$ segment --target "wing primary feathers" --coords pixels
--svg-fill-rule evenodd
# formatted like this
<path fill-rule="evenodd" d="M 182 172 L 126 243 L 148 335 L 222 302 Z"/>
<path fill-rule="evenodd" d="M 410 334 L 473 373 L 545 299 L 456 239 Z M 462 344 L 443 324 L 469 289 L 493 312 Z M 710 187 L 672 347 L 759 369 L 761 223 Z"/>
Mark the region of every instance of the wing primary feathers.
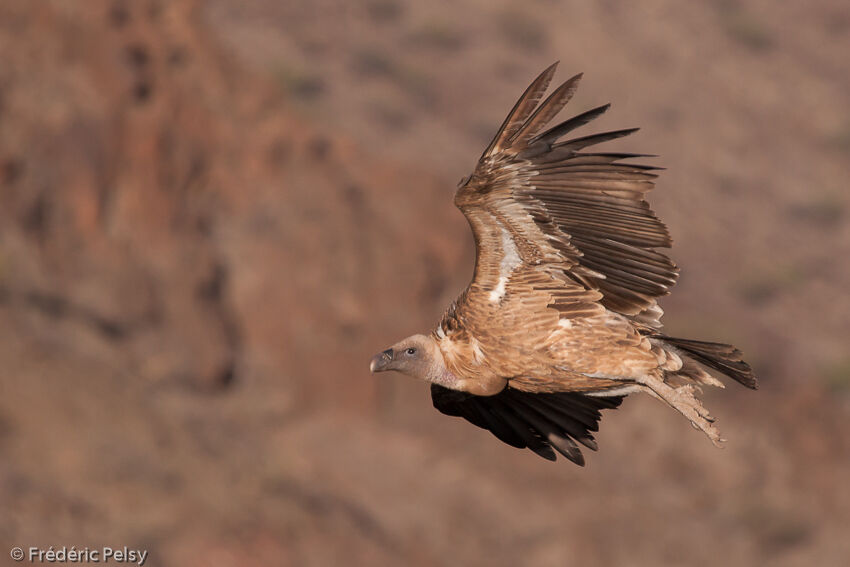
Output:
<path fill-rule="evenodd" d="M 619 209 L 611 207 L 606 207 L 604 203 L 598 203 L 593 199 L 588 199 L 579 205 L 567 200 L 556 201 L 551 199 L 542 198 L 547 209 L 557 212 L 563 212 L 572 218 L 590 220 L 614 220 L 627 226 L 650 228 L 658 229 L 661 233 L 667 235 L 666 227 L 653 215 L 644 213 L 639 215 L 634 211 Z"/>
<path fill-rule="evenodd" d="M 562 84 L 542 103 L 537 108 L 534 112 L 516 133 L 509 141 L 509 145 L 515 145 L 522 144 L 531 138 L 553 118 L 554 118 L 572 98 L 579 84 L 583 74 L 579 73 L 566 81 Z"/>
<path fill-rule="evenodd" d="M 657 155 L 650 154 L 622 153 L 589 152 L 587 153 L 572 153 L 568 160 L 563 163 L 556 163 L 538 164 L 536 169 L 543 171 L 548 169 L 562 167 L 574 167 L 584 165 L 610 165 L 625 159 L 646 158 L 657 158 Z M 663 167 L 626 163 L 624 164 L 618 164 L 638 169 L 650 171 L 653 170 L 663 170 Z"/>
<path fill-rule="evenodd" d="M 541 73 L 531 84 L 516 103 L 500 127 L 494 138 L 482 154 L 482 158 L 503 149 L 506 142 L 517 132 L 528 117 L 532 113 L 548 87 L 554 74 L 559 62 L 556 61 Z"/>
<path fill-rule="evenodd" d="M 674 285 L 676 281 L 675 277 L 669 275 L 666 271 L 659 273 L 639 265 L 633 266 L 626 262 L 621 263 L 619 266 L 611 263 L 607 263 L 600 257 L 596 257 L 589 261 L 586 257 L 582 259 L 587 262 L 588 267 L 602 273 L 606 273 L 634 276 L 661 286 L 670 287 Z M 628 269 L 627 272 L 624 268 Z"/>
<path fill-rule="evenodd" d="M 594 238 L 589 236 L 583 238 L 575 236 L 573 240 L 579 239 L 581 243 L 582 250 L 591 250 L 603 257 L 607 255 L 608 258 L 616 258 L 618 262 L 621 257 L 638 259 L 646 265 L 660 268 L 668 270 L 672 275 L 677 273 L 676 265 L 666 256 L 657 251 L 637 247 L 607 239 Z"/>
<path fill-rule="evenodd" d="M 530 192 L 535 196 L 551 202 L 558 202 L 573 203 L 582 205 L 589 204 L 606 207 L 614 212 L 629 213 L 637 212 L 645 216 L 649 215 L 649 207 L 642 202 L 634 199 L 635 190 L 629 195 L 620 195 L 624 192 L 598 191 L 570 191 L 571 187 L 561 184 L 553 187 L 548 187 L 533 185 L 525 191 Z"/>
<path fill-rule="evenodd" d="M 642 247 L 662 247 L 669 246 L 671 242 L 669 235 L 644 227 L 631 225 L 623 220 L 618 222 L 614 219 L 607 221 L 578 219 L 556 219 L 558 224 L 564 228 L 566 233 L 578 236 L 585 234 L 592 234 L 617 240 L 621 242 Z"/>
<path fill-rule="evenodd" d="M 594 220 L 590 215 L 576 214 L 571 211 L 562 208 L 553 210 L 555 223 L 566 228 L 566 233 L 598 231 L 597 234 L 614 239 L 619 239 L 620 234 L 617 229 L 622 225 L 625 237 L 632 233 L 633 237 L 642 240 L 639 244 L 652 247 L 669 247 L 672 241 L 666 231 L 646 223 L 613 217 L 604 217 L 599 211 L 591 211 L 597 213 L 598 217 Z M 564 212 L 571 213 L 567 217 Z M 626 242 L 626 238 L 620 240 Z"/>
<path fill-rule="evenodd" d="M 553 145 L 553 149 L 567 149 L 573 151 L 577 151 L 589 146 L 594 145 L 615 139 L 627 136 L 638 131 L 641 128 L 630 128 L 590 135 Z"/>
<path fill-rule="evenodd" d="M 550 144 L 570 132 L 590 122 L 607 111 L 612 106 L 608 103 L 585 112 L 567 120 L 557 125 L 538 135 L 530 141 L 529 146 L 533 145 L 539 142 Z"/>

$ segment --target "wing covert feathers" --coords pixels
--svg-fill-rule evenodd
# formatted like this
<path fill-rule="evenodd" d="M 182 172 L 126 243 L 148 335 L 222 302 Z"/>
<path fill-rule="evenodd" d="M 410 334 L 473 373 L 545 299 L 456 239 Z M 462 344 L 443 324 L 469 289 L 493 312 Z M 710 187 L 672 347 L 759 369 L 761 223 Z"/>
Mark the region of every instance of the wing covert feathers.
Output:
<path fill-rule="evenodd" d="M 434 407 L 444 414 L 463 418 L 481 428 L 488 430 L 505 443 L 518 448 L 528 448 L 547 460 L 556 461 L 556 451 L 574 463 L 583 466 L 585 462 L 578 443 L 594 451 L 599 448 L 591 433 L 597 431 L 602 409 L 613 409 L 619 406 L 623 398 L 618 396 L 608 397 L 590 397 L 575 393 L 561 393 L 533 394 L 507 388 L 495 396 L 476 396 L 432 384 L 431 393 Z"/>

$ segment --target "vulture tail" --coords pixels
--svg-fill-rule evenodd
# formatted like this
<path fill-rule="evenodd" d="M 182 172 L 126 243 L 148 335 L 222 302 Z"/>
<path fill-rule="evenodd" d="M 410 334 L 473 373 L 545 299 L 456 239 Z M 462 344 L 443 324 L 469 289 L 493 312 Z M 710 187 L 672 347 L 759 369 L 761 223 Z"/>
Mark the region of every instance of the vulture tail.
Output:
<path fill-rule="evenodd" d="M 758 382 L 750 366 L 744 361 L 741 351 L 731 345 L 719 343 L 675 338 L 664 336 L 657 336 L 665 343 L 671 346 L 700 364 L 731 378 L 751 389 L 758 389 Z"/>

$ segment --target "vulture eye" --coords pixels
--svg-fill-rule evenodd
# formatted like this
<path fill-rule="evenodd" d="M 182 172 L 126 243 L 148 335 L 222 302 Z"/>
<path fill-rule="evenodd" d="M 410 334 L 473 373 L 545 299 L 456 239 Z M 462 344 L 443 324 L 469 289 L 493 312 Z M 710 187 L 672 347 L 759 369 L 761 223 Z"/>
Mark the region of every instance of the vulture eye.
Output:
<path fill-rule="evenodd" d="M 410 355 L 414 355 L 416 353 L 416 349 L 412 347 L 407 349 L 406 350 L 406 354 Z"/>

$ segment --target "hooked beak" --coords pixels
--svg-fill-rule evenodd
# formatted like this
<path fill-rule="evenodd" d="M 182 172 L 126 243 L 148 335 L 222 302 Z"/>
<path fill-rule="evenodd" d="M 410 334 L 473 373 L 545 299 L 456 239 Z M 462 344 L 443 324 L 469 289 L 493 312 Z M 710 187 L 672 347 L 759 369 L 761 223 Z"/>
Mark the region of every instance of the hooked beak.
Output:
<path fill-rule="evenodd" d="M 393 359 L 393 349 L 388 349 L 376 355 L 371 359 L 370 366 L 370 371 L 374 373 L 388 370 L 387 366 Z"/>

